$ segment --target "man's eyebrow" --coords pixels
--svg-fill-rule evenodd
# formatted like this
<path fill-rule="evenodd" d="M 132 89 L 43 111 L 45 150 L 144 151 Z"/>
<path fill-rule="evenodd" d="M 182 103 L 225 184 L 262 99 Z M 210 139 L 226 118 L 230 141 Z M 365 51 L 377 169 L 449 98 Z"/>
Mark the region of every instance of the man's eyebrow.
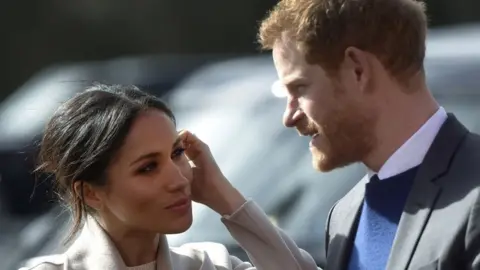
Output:
<path fill-rule="evenodd" d="M 287 88 L 289 87 L 293 87 L 303 83 L 306 79 L 307 78 L 301 77 L 295 77 L 291 79 L 286 82 L 287 83 L 282 84 L 283 86 Z"/>

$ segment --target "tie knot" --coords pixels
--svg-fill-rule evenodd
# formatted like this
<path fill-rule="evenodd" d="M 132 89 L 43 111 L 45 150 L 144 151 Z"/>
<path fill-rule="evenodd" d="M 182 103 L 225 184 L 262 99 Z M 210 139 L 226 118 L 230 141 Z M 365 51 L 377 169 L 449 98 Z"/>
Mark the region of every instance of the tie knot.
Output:
<path fill-rule="evenodd" d="M 375 183 L 379 182 L 380 180 L 378 176 L 378 174 L 373 175 L 370 179 L 370 182 Z"/>

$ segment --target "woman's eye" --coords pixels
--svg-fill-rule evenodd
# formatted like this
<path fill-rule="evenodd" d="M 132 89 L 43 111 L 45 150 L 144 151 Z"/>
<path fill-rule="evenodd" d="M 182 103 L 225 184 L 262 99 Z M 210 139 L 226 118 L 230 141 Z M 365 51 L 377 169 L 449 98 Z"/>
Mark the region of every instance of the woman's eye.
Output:
<path fill-rule="evenodd" d="M 151 162 L 144 166 L 140 167 L 137 171 L 138 173 L 143 174 L 151 172 L 155 170 L 158 166 L 159 165 L 155 162 Z"/>
<path fill-rule="evenodd" d="M 178 148 L 174 150 L 171 156 L 172 159 L 175 159 L 180 157 L 184 154 L 185 150 L 185 148 Z"/>

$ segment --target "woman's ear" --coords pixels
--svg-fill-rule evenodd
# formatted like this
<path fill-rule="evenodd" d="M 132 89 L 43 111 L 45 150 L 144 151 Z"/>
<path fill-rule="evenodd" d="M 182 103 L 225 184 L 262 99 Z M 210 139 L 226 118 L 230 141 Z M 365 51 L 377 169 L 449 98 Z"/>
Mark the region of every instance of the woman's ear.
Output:
<path fill-rule="evenodd" d="M 100 210 L 102 208 L 103 204 L 100 194 L 101 191 L 97 189 L 90 184 L 80 180 L 73 182 L 73 188 L 76 196 L 82 200 L 85 204 L 92 208 L 96 210 Z"/>

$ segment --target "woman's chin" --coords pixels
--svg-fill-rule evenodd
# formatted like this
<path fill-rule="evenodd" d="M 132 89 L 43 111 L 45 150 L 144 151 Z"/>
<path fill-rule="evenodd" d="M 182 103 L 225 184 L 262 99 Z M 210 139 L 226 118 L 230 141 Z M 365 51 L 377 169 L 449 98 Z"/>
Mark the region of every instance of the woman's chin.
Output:
<path fill-rule="evenodd" d="M 167 234 L 177 234 L 182 233 L 188 230 L 191 226 L 193 222 L 193 216 L 191 212 L 187 214 L 183 216 L 183 217 L 171 222 L 171 225 L 168 232 L 164 233 Z"/>

